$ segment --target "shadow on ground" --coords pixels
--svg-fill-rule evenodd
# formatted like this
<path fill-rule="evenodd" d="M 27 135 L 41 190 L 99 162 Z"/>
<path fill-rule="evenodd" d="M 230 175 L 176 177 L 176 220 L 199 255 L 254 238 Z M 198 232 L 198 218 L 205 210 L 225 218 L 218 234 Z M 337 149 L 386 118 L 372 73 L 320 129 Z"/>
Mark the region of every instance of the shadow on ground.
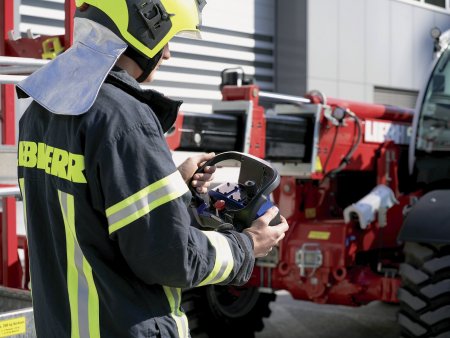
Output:
<path fill-rule="evenodd" d="M 271 304 L 272 315 L 268 319 L 264 319 L 265 327 L 263 331 L 256 334 L 256 338 L 399 338 L 399 330 L 396 321 L 397 305 L 388 304 L 380 302 L 373 302 L 367 305 L 359 307 L 352 307 L 332 305 L 322 305 L 309 302 L 294 300 L 287 292 L 282 292 L 278 294 L 277 301 Z"/>

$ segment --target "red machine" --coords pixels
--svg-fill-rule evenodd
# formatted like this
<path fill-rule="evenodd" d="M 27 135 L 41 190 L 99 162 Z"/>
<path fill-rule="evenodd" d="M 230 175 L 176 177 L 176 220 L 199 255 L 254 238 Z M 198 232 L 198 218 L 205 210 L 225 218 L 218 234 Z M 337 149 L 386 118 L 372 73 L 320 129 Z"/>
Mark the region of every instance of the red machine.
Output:
<path fill-rule="evenodd" d="M 235 150 L 249 153 L 270 161 L 282 176 L 280 186 L 273 194 L 273 199 L 291 226 L 280 247 L 268 256 L 257 260 L 253 274 L 248 284 L 241 288 L 210 286 L 185 292 L 185 301 L 193 337 L 206 332 L 209 336 L 220 337 L 234 336 L 250 337 L 263 328 L 262 318 L 270 315 L 269 303 L 275 299 L 274 290 L 287 290 L 294 298 L 329 304 L 361 305 L 376 300 L 401 304 L 398 317 L 402 337 L 444 337 L 450 333 L 450 228 L 448 206 L 450 195 L 450 132 L 450 86 L 445 85 L 450 75 L 450 33 L 446 32 L 435 42 L 440 48 L 431 74 L 419 98 L 416 111 L 383 105 L 368 104 L 328 98 L 316 90 L 303 98 L 262 92 L 238 69 L 225 70 L 222 74 L 222 102 L 215 104 L 211 115 L 187 114 L 180 117 L 168 141 L 173 150 L 212 151 Z"/>
<path fill-rule="evenodd" d="M 253 332 L 263 328 L 262 318 L 271 314 L 268 305 L 274 298 L 273 290 L 287 290 L 294 298 L 322 303 L 339 304 L 358 306 L 375 300 L 398 303 L 398 292 L 401 285 L 400 264 L 404 261 L 403 244 L 398 239 L 405 213 L 422 194 L 408 172 L 408 147 L 414 111 L 403 108 L 326 98 L 319 91 L 311 92 L 305 98 L 261 92 L 254 84 L 236 85 L 247 82 L 241 71 L 227 70 L 222 73 L 222 86 L 223 101 L 213 105 L 213 115 L 185 114 L 180 116 L 173 131 L 166 137 L 173 150 L 196 151 L 217 151 L 234 150 L 246 152 L 271 162 L 281 175 L 280 187 L 273 193 L 273 200 L 291 226 L 281 245 L 268 256 L 257 260 L 253 274 L 248 284 L 241 288 L 212 286 L 187 292 L 188 318 L 194 318 L 191 329 L 193 336 L 205 332 L 211 336 L 217 336 L 217 326 L 226 336 L 253 337 Z"/>
<path fill-rule="evenodd" d="M 306 147 L 313 147 L 312 151 L 300 161 L 291 153 L 277 158 L 276 152 L 269 157 L 282 176 L 280 187 L 274 194 L 274 200 L 290 225 L 290 230 L 279 249 L 266 259 L 259 260 L 250 284 L 266 288 L 289 290 L 293 297 L 323 303 L 358 305 L 374 300 L 396 302 L 400 280 L 396 271 L 401 260 L 401 248 L 396 239 L 402 223 L 402 211 L 410 202 L 410 196 L 400 197 L 401 176 L 399 172 L 400 161 L 404 161 L 408 142 L 407 130 L 412 121 L 413 112 L 404 109 L 332 99 L 327 100 L 313 93 L 310 97 L 311 102 L 283 109 L 282 115 L 306 120 L 307 128 L 303 141 Z M 264 110 L 259 104 L 258 87 L 250 85 L 238 87 L 223 87 L 224 101 L 248 100 L 252 102 L 252 122 L 249 153 L 265 158 L 266 128 L 271 121 L 266 121 Z M 353 218 L 345 223 L 343 213 L 344 209 L 367 195 L 376 185 L 384 185 L 392 190 L 399 199 L 394 206 L 383 211 L 386 215 L 381 222 L 377 216 L 367 224 L 359 224 L 358 220 Z M 272 142 L 283 142 L 281 138 Z M 284 127 L 290 124 L 288 119 Z"/>

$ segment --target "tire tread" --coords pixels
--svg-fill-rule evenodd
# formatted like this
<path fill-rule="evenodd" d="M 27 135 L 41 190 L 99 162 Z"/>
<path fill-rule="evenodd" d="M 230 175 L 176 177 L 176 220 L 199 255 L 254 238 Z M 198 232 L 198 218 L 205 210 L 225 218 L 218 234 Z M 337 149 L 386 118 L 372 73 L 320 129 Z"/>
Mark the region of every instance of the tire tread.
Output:
<path fill-rule="evenodd" d="M 402 336 L 410 338 L 450 338 L 450 280 L 449 275 L 450 261 L 450 257 L 449 253 L 450 245 L 436 245 L 428 243 L 406 243 L 404 250 L 405 256 L 405 263 L 401 264 L 400 269 L 400 274 L 402 278 L 402 283 L 398 295 L 400 303 L 400 311 L 398 316 L 398 320 L 402 331 Z"/>

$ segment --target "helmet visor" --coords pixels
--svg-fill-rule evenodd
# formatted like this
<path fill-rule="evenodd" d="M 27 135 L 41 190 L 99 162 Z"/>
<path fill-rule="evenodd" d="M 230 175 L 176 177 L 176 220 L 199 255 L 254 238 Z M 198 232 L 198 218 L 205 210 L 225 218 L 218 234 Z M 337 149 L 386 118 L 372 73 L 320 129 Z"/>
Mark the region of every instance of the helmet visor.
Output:
<path fill-rule="evenodd" d="M 197 7 L 198 21 L 197 30 L 183 30 L 177 33 L 176 35 L 177 37 L 181 37 L 201 40 L 202 36 L 200 30 L 201 25 L 202 27 L 202 11 L 205 5 L 206 5 L 206 1 L 204 0 L 197 0 Z"/>
<path fill-rule="evenodd" d="M 202 38 L 202 36 L 200 31 L 188 30 L 183 31 L 179 32 L 175 35 L 178 37 L 188 38 L 192 39 L 196 39 L 201 40 Z"/>

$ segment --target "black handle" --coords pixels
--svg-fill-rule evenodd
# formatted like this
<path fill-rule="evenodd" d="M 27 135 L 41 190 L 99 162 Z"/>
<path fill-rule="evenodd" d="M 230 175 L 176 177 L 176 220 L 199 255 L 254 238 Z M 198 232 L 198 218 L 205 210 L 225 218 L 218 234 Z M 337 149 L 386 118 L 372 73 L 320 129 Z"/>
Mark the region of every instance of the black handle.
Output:
<path fill-rule="evenodd" d="M 278 172 L 266 161 L 252 155 L 234 151 L 229 151 L 218 154 L 213 158 L 207 161 L 200 167 L 196 170 L 189 182 L 188 186 L 194 196 L 201 199 L 200 195 L 191 183 L 195 174 L 204 172 L 204 169 L 208 166 L 212 166 L 227 160 L 235 160 L 241 163 L 241 173 L 239 179 L 239 183 L 245 184 L 246 177 L 252 178 L 253 173 L 249 173 L 244 169 L 251 169 L 252 166 L 263 166 L 266 172 L 267 176 L 261 184 L 265 184 L 258 190 L 263 191 L 270 189 L 269 193 L 273 191 L 279 184 L 279 180 L 280 180 Z M 247 163 L 243 169 L 242 165 L 243 163 Z"/>
<path fill-rule="evenodd" d="M 227 160 L 235 160 L 241 163 L 241 165 L 238 183 L 245 186 L 246 182 L 251 181 L 255 183 L 257 192 L 256 197 L 252 199 L 243 209 L 227 211 L 234 216 L 234 226 L 241 230 L 246 227 L 250 226 L 260 208 L 268 199 L 271 192 L 279 185 L 280 177 L 277 171 L 267 162 L 252 155 L 234 151 L 228 152 L 220 153 L 210 160 L 206 161 L 201 167 L 197 169 L 193 176 L 198 173 L 203 173 L 205 167 L 214 165 Z M 193 205 L 198 206 L 205 202 L 191 183 L 192 178 L 188 184 L 193 196 Z M 280 218 L 278 214 L 271 223 L 271 225 L 280 223 Z"/>

